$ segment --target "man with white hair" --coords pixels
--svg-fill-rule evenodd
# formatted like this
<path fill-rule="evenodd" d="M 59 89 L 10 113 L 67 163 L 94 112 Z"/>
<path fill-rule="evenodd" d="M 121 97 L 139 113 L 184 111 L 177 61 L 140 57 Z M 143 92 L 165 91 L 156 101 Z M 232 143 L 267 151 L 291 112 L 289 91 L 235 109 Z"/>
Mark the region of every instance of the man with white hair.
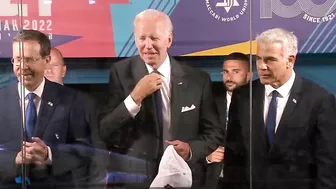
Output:
<path fill-rule="evenodd" d="M 240 188 L 249 187 L 251 183 L 253 188 L 262 189 L 329 189 L 336 188 L 336 108 L 334 95 L 311 81 L 297 76 L 293 69 L 297 54 L 298 44 L 296 36 L 292 33 L 283 29 L 275 28 L 264 32 L 256 38 L 257 44 L 256 63 L 259 79 L 252 82 L 252 89 L 247 85 L 236 89 L 233 93 L 229 115 L 229 120 L 227 132 L 224 167 L 224 178 L 232 184 L 233 188 Z M 252 126 L 250 124 L 250 108 L 252 103 Z M 252 90 L 252 102 L 248 104 L 250 97 L 250 90 Z"/>
<path fill-rule="evenodd" d="M 138 14 L 134 21 L 134 36 L 139 55 L 121 61 L 112 65 L 109 83 L 109 102 L 101 117 L 100 134 L 110 148 L 118 145 L 118 151 L 124 154 L 146 159 L 147 170 L 142 170 L 146 173 L 148 180 L 148 186 L 156 174 L 160 159 L 166 146 L 173 145 L 176 152 L 191 166 L 193 177 L 192 186 L 198 188 L 204 184 L 205 180 L 204 166 L 203 162 L 208 154 L 215 150 L 223 138 L 223 131 L 219 126 L 219 118 L 216 112 L 211 91 L 211 81 L 208 74 L 200 70 L 180 63 L 170 56 L 167 52 L 173 41 L 173 28 L 170 18 L 165 13 L 155 10 L 149 9 Z"/>

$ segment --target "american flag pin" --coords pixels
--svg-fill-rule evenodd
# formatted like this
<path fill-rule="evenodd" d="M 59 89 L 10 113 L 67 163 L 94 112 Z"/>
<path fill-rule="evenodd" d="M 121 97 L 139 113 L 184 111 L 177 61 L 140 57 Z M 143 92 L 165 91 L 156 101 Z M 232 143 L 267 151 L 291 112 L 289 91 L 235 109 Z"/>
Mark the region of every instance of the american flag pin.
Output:
<path fill-rule="evenodd" d="M 295 99 L 291 100 L 295 103 L 297 103 L 297 100 Z"/>
<path fill-rule="evenodd" d="M 48 102 L 49 107 L 50 106 L 53 106 L 53 103 L 52 102 Z"/>

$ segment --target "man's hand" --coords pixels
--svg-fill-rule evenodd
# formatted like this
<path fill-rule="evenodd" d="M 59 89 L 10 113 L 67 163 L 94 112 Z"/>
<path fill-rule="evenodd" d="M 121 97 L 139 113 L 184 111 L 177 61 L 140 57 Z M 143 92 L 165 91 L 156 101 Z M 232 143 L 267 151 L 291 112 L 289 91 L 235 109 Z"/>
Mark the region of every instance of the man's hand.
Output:
<path fill-rule="evenodd" d="M 33 163 L 32 157 L 31 155 L 26 153 L 26 156 L 23 156 L 23 152 L 21 150 L 17 155 L 15 159 L 15 163 L 17 164 L 21 164 L 26 163 L 24 164 L 29 164 Z"/>
<path fill-rule="evenodd" d="M 212 163 L 213 162 L 222 162 L 224 159 L 224 147 L 220 146 L 217 149 L 208 156 L 207 157 L 208 161 Z"/>
<path fill-rule="evenodd" d="M 156 73 L 151 73 L 151 74 L 144 76 L 137 84 L 133 90 L 130 95 L 136 104 L 140 105 L 143 99 L 162 87 L 162 83 L 163 81 L 162 76 Z"/>
<path fill-rule="evenodd" d="M 30 163 L 34 163 L 39 165 L 43 164 L 47 161 L 48 157 L 48 148 L 45 144 L 41 139 L 37 137 L 33 137 L 32 139 L 33 141 L 32 143 L 30 142 L 23 141 L 23 148 L 26 150 L 18 152 L 16 159 L 16 163 L 19 164 L 25 163 L 29 164 Z M 25 151 L 25 155 L 24 153 Z"/>
<path fill-rule="evenodd" d="M 175 146 L 174 147 L 174 148 L 179 155 L 186 161 L 189 159 L 190 155 L 190 148 L 189 144 L 178 140 L 174 140 L 176 141 L 167 141 L 166 140 L 167 144 Z"/>

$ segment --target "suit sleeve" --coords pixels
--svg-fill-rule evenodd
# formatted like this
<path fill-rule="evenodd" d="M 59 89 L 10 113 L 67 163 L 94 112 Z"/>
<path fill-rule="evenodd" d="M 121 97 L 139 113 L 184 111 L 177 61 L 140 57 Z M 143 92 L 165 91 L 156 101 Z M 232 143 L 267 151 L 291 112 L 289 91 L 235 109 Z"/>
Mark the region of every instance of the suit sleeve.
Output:
<path fill-rule="evenodd" d="M 113 139 L 119 131 L 123 126 L 128 124 L 130 121 L 134 120 L 131 114 L 126 107 L 124 102 L 125 98 L 124 91 L 122 87 L 118 73 L 114 65 L 112 65 L 111 70 L 109 81 L 109 86 L 108 103 L 106 107 L 102 111 L 100 115 L 100 134 L 103 140 L 107 143 L 113 143 Z"/>
<path fill-rule="evenodd" d="M 327 189 L 336 188 L 336 127 L 336 111 L 335 98 L 331 93 L 323 99 L 319 109 L 317 124 L 317 130 L 315 138 L 315 155 L 317 162 L 317 180 L 316 185 L 317 183 L 316 189 Z"/>
<path fill-rule="evenodd" d="M 243 129 L 240 123 L 239 114 L 240 114 L 239 107 L 239 100 L 243 100 L 245 99 L 239 96 L 240 90 L 236 89 L 233 94 L 229 110 L 229 117 L 227 129 L 226 134 L 225 154 L 224 167 L 224 179 L 226 183 L 234 188 L 241 188 L 246 180 L 245 173 L 246 160 L 246 156 L 244 148 L 244 142 L 241 130 Z"/>
<path fill-rule="evenodd" d="M 211 154 L 221 143 L 224 137 L 224 130 L 220 128 L 219 123 L 219 119 L 216 109 L 215 111 L 215 106 L 212 93 L 211 86 L 211 81 L 209 75 L 205 73 L 205 78 L 203 86 L 200 112 L 199 129 L 200 133 L 199 134 L 198 140 L 190 141 L 188 142 L 191 148 L 192 154 L 191 163 L 194 163 L 199 160 L 204 161 L 207 155 Z"/>
<path fill-rule="evenodd" d="M 18 152 L 16 152 L 5 150 L 1 150 L 0 153 L 0 157 L 1 161 L 0 166 L 0 182 L 6 183 L 7 182 L 14 182 L 14 179 L 17 174 L 18 171 L 19 171 L 22 169 L 18 170 L 16 163 L 15 162 L 16 156 Z"/>
<path fill-rule="evenodd" d="M 89 173 L 89 177 L 88 180 L 89 186 L 93 186 L 99 184 L 103 181 L 107 174 L 107 168 L 109 161 L 109 155 L 104 142 L 103 142 L 99 136 L 98 129 L 99 124 L 98 121 L 99 106 L 97 102 L 92 98 L 86 95 L 85 98 L 85 105 L 86 116 L 91 129 L 91 134 L 92 144 L 94 148 L 92 161 L 88 169 Z M 95 188 L 103 188 L 100 184 Z"/>
<path fill-rule="evenodd" d="M 224 163 L 222 162 L 217 163 L 215 162 L 209 164 L 207 160 L 207 158 L 204 163 L 206 167 L 206 185 L 205 183 L 206 188 L 217 188 L 218 180 L 217 180 L 220 175 L 223 168 Z M 220 123 L 221 129 L 222 127 L 225 132 L 226 118 L 226 108 L 227 108 L 223 102 L 225 99 L 225 97 L 223 96 L 217 96 L 219 97 L 215 98 L 215 102 L 216 110 L 219 115 L 220 119 Z M 224 140 L 221 142 L 221 146 L 224 146 L 225 141 Z"/>
<path fill-rule="evenodd" d="M 92 148 L 92 141 L 90 135 L 90 128 L 85 118 L 85 112 L 83 104 L 80 97 L 76 94 L 73 99 L 73 103 L 71 105 L 69 120 L 68 119 L 69 124 L 67 136 L 67 140 L 65 144 L 61 144 L 55 145 L 50 147 L 52 151 L 52 175 L 61 175 L 73 170 L 80 169 L 83 167 L 87 167 L 90 163 L 92 154 L 91 152 Z"/>

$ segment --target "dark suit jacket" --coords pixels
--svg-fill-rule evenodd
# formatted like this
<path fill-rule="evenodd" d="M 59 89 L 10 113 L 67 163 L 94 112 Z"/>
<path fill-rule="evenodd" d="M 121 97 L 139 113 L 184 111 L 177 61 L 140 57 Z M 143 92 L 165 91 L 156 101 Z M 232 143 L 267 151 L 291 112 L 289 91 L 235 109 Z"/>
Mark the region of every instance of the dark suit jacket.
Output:
<path fill-rule="evenodd" d="M 216 189 L 218 185 L 218 181 L 220 173 L 223 168 L 225 162 L 207 164 L 207 162 L 205 162 L 206 166 L 206 181 L 205 188 L 210 189 Z M 216 109 L 219 115 L 220 121 L 220 125 L 225 132 L 226 129 L 227 109 L 227 100 L 226 96 L 227 94 L 226 89 L 223 93 L 215 98 Z M 223 140 L 221 144 L 221 146 L 225 146 L 225 141 Z"/>
<path fill-rule="evenodd" d="M 35 129 L 35 136 L 40 138 L 51 148 L 52 156 L 52 164 L 43 166 L 29 165 L 27 173 L 32 185 L 39 186 L 43 188 L 65 188 L 59 185 L 65 185 L 73 188 L 74 178 L 73 172 L 88 164 L 91 156 L 86 147 L 90 145 L 90 130 L 85 120 L 84 110 L 80 101 L 79 101 L 75 92 L 58 84 L 51 82 L 46 79 L 44 88 L 41 99 L 41 103 L 37 123 Z M 18 87 L 17 82 L 4 88 L 0 89 L 0 128 L 2 132 L 0 132 L 0 144 L 2 148 L 0 152 L 0 180 L 2 185 L 13 184 L 15 177 L 21 175 L 21 166 L 15 166 L 15 158 L 18 152 L 21 151 L 22 142 L 21 115 L 21 107 L 19 103 Z"/>
<path fill-rule="evenodd" d="M 199 183 L 204 184 L 204 178 L 203 161 L 206 156 L 216 149 L 223 137 L 222 131 L 219 127 L 218 120 L 218 115 L 216 114 L 211 90 L 211 81 L 209 75 L 199 70 L 179 63 L 170 56 L 171 70 L 171 140 L 181 140 L 189 143 L 192 151 L 192 159 L 188 162 L 192 169 L 194 184 Z M 135 56 L 121 61 L 112 65 L 109 84 L 110 90 L 109 95 L 110 99 L 107 110 L 103 113 L 100 128 L 100 132 L 102 137 L 107 143 L 110 148 L 117 145 L 120 153 L 126 154 L 137 157 L 142 157 L 157 164 L 160 159 L 158 151 L 160 140 L 153 95 L 151 95 L 144 99 L 139 113 L 133 119 L 125 106 L 123 101 L 131 92 L 141 78 L 148 74 L 145 64 L 139 56 Z M 156 165 L 151 172 L 146 172 L 151 182 L 156 174 Z M 193 110 L 181 113 L 181 109 L 186 106 L 190 107 L 192 105 L 196 106 Z"/>
<path fill-rule="evenodd" d="M 275 144 L 269 147 L 263 115 L 265 88 L 258 80 L 254 81 L 252 87 L 252 131 L 249 122 L 250 115 L 249 86 L 245 86 L 234 91 L 230 107 L 229 120 L 226 142 L 224 174 L 224 178 L 232 182 L 236 182 L 236 188 L 241 188 L 249 185 L 250 160 L 252 163 L 252 181 L 254 189 L 327 189 L 336 188 L 336 170 L 335 166 L 336 162 L 336 115 L 335 96 L 316 84 L 296 75 L 294 83 L 280 122 L 276 134 Z M 240 174 L 231 174 L 229 173 L 240 171 Z"/>
<path fill-rule="evenodd" d="M 86 169 L 86 174 L 82 176 L 89 176 L 87 177 L 78 176 L 85 179 L 78 180 L 79 186 L 82 186 L 88 183 L 88 188 L 93 189 L 100 189 L 105 188 L 107 173 L 108 175 L 107 169 L 109 162 L 109 154 L 106 148 L 106 144 L 102 141 L 98 131 L 99 125 L 98 116 L 100 108 L 97 102 L 94 97 L 85 93 L 79 92 L 78 96 L 83 99 L 81 99 L 84 105 L 85 113 L 85 117 L 87 122 L 90 127 L 91 133 L 91 137 L 93 149 L 91 150 L 92 154 L 92 160 L 90 164 Z M 83 173 L 83 171 L 79 171 L 79 173 Z M 85 167 L 82 168 L 85 169 Z"/>

